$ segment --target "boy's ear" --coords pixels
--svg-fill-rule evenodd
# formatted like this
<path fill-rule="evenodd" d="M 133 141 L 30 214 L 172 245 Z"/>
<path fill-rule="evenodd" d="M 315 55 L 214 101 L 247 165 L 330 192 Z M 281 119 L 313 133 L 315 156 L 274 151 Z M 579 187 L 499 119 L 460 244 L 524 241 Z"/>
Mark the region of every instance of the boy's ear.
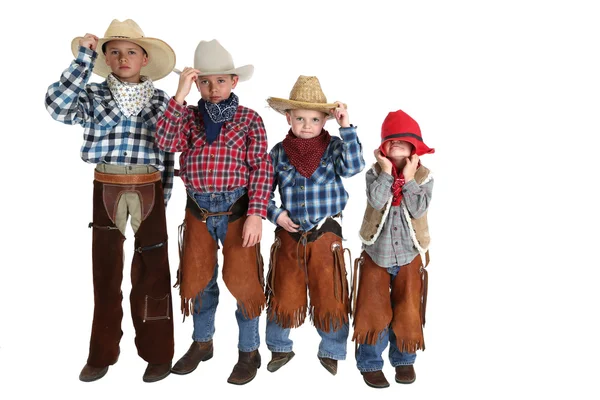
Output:
<path fill-rule="evenodd" d="M 239 79 L 240 78 L 236 75 L 232 77 L 232 81 L 233 81 L 232 85 L 232 89 L 236 89 L 235 88 L 237 84 Z"/>
<path fill-rule="evenodd" d="M 288 112 L 285 113 L 285 114 L 288 125 L 292 126 L 291 125 L 291 114 Z"/>
<path fill-rule="evenodd" d="M 149 61 L 147 54 L 144 54 L 142 62 L 142 67 L 143 67 L 148 65 Z"/>

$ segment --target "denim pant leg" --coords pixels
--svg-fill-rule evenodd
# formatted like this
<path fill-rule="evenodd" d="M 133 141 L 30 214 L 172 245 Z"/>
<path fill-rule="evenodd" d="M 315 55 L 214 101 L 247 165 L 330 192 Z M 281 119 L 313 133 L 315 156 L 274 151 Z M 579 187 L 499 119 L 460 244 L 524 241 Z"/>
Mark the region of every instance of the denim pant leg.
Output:
<path fill-rule="evenodd" d="M 349 323 L 344 323 L 337 331 L 333 331 L 333 327 L 329 333 L 319 329 L 317 331 L 321 337 L 321 341 L 319 346 L 318 357 L 323 357 L 338 360 L 345 360 L 347 349 L 347 341 L 349 333 Z"/>
<path fill-rule="evenodd" d="M 390 328 L 389 337 L 390 346 L 389 349 L 389 358 L 390 364 L 394 367 L 401 365 L 410 365 L 414 364 L 416 357 L 416 353 L 412 353 L 402 352 L 398 349 L 397 344 L 396 337 L 393 331 Z M 396 277 L 401 267 L 395 266 L 387 269 L 390 274 L 391 274 L 392 278 L 392 282 Z M 392 303 L 392 307 L 394 306 Z"/>
<path fill-rule="evenodd" d="M 357 363 L 357 367 L 360 372 L 369 372 L 382 370 L 383 366 L 383 361 L 382 354 L 388 344 L 389 338 L 389 329 L 386 328 L 380 335 L 379 339 L 375 345 L 360 344 L 358 348 L 356 357 Z"/>
<path fill-rule="evenodd" d="M 411 365 L 415 363 L 416 357 L 416 353 L 412 353 L 402 352 L 398 349 L 396 339 L 394 332 L 390 328 L 389 339 L 390 344 L 389 351 L 389 358 L 390 364 L 394 367 L 401 365 Z"/>
<path fill-rule="evenodd" d="M 258 349 L 260 345 L 259 324 L 259 317 L 251 319 L 247 319 L 238 304 L 235 314 L 239 330 L 238 349 L 243 352 L 250 352 Z M 245 189 L 237 189 L 231 192 L 213 193 L 208 199 L 208 209 L 213 212 L 227 211 L 235 201 L 245 193 Z M 207 226 L 212 236 L 217 240 L 217 237 L 223 245 L 226 237 L 228 226 L 228 216 L 219 216 L 217 217 L 209 217 L 207 221 Z M 200 204 L 201 208 L 206 206 Z"/>
<path fill-rule="evenodd" d="M 215 330 L 215 315 L 219 300 L 219 288 L 217 283 L 218 271 L 218 265 L 216 263 L 213 276 L 202 293 L 194 300 L 194 315 L 193 313 L 194 328 L 192 340 L 200 342 L 206 342 L 212 340 Z"/>
<path fill-rule="evenodd" d="M 267 347 L 270 351 L 275 352 L 291 352 L 293 348 L 293 341 L 289 337 L 291 329 L 289 328 L 284 328 L 279 325 L 273 320 L 267 318 L 266 335 L 266 341 Z"/>

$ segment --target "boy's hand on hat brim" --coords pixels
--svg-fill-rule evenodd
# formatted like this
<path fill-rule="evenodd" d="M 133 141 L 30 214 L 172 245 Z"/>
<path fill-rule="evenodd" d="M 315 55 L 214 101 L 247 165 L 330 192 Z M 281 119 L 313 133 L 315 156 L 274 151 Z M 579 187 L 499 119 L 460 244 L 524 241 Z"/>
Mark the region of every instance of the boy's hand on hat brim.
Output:
<path fill-rule="evenodd" d="M 374 150 L 374 155 L 377 161 L 383 172 L 387 172 L 386 173 L 391 175 L 393 166 L 392 162 L 386 157 L 384 155 L 379 148 L 378 148 Z"/>
<path fill-rule="evenodd" d="M 419 156 L 416 154 L 414 154 L 406 159 L 406 163 L 403 169 L 403 174 L 406 182 L 407 182 L 413 179 L 419 164 Z"/>
<path fill-rule="evenodd" d="M 174 98 L 179 104 L 183 104 L 185 100 L 191 89 L 192 83 L 198 79 L 199 70 L 192 68 L 186 67 L 181 71 L 178 88 Z"/>
<path fill-rule="evenodd" d="M 99 38 L 93 34 L 87 33 L 79 40 L 79 45 L 86 48 L 90 49 L 94 51 L 96 50 Z"/>
<path fill-rule="evenodd" d="M 338 101 L 333 102 L 338 106 L 335 108 L 330 110 L 330 111 L 334 116 L 339 125 L 344 128 L 350 127 L 349 118 L 346 105 L 342 102 Z"/>

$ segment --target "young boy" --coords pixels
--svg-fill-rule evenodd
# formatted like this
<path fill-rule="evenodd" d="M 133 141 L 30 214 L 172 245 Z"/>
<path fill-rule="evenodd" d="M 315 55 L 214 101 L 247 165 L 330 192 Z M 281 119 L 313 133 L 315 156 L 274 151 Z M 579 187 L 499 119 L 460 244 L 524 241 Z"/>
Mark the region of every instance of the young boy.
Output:
<path fill-rule="evenodd" d="M 268 103 L 275 110 L 285 115 L 291 128 L 284 140 L 273 147 L 270 153 L 274 168 L 275 177 L 268 209 L 268 219 L 278 226 L 275 232 L 275 241 L 271 249 L 270 270 L 268 276 L 268 318 L 266 332 L 266 343 L 273 356 L 266 369 L 273 373 L 294 357 L 293 342 L 289 337 L 290 330 L 303 324 L 308 309 L 313 323 L 321 337 L 318 356 L 322 366 L 334 376 L 337 372 L 337 360 L 345 360 L 348 332 L 349 300 L 345 266 L 343 258 L 342 235 L 339 219 L 348 199 L 341 177 L 352 177 L 364 168 L 362 149 L 354 126 L 350 125 L 348 113 L 344 104 L 339 102 L 328 104 L 317 77 L 300 76 L 294 86 L 288 99 L 268 98 Z M 323 128 L 327 119 L 334 117 L 340 126 L 340 138 L 332 137 Z M 276 185 L 278 186 L 282 205 L 278 208 L 273 200 Z M 310 307 L 307 307 L 307 287 L 310 294 Z"/>
<path fill-rule="evenodd" d="M 118 358 L 122 315 L 123 242 L 128 214 L 135 234 L 135 251 L 132 263 L 131 311 L 136 334 L 135 342 L 140 356 L 149 363 L 142 379 L 146 382 L 158 381 L 169 374 L 174 350 L 170 277 L 168 258 L 165 208 L 172 187 L 173 155 L 161 151 L 156 147 L 153 134 L 158 116 L 167 107 L 167 94 L 153 86 L 153 82 L 167 75 L 175 64 L 175 54 L 169 46 L 159 39 L 147 38 L 133 20 L 113 20 L 102 39 L 90 34 L 73 39 L 72 50 L 76 58 L 63 73 L 59 81 L 49 86 L 45 100 L 46 108 L 53 118 L 66 124 L 81 124 L 84 128 L 84 141 L 80 155 L 85 162 L 96 164 L 93 200 L 93 239 L 92 248 L 94 299 L 95 306 L 88 360 L 80 375 L 80 380 L 87 382 L 102 378 Z M 92 72 L 106 78 L 105 82 L 87 84 Z"/>
<path fill-rule="evenodd" d="M 194 67 L 182 70 L 176 95 L 170 100 L 164 116 L 158 122 L 157 134 L 159 147 L 168 152 L 180 152 L 180 175 L 184 182 L 188 193 L 185 220 L 181 228 L 183 232 L 178 275 L 182 312 L 186 315 L 193 313 L 194 327 L 193 342 L 188 351 L 175 365 L 171 371 L 177 374 L 187 374 L 195 370 L 200 361 L 207 361 L 213 354 L 214 320 L 219 297 L 217 253 L 219 239 L 223 247 L 223 280 L 237 301 L 236 317 L 239 328 L 239 359 L 227 382 L 234 384 L 246 384 L 254 378 L 260 365 L 258 319 L 265 304 L 263 268 L 260 246 L 262 231 L 262 218 L 266 218 L 269 189 L 272 183 L 272 168 L 267 155 L 267 137 L 261 117 L 254 111 L 239 104 L 238 97 L 232 92 L 238 82 L 249 79 L 254 71 L 251 65 L 235 68 L 230 54 L 217 40 L 200 42 L 196 49 Z M 198 105 L 186 107 L 184 100 L 190 91 L 193 82 L 202 95 Z"/>
<path fill-rule="evenodd" d="M 355 309 L 353 339 L 359 344 L 357 354 L 357 366 L 368 386 L 382 388 L 390 386 L 382 371 L 383 363 L 382 354 L 389 342 L 389 358 L 396 371 L 395 381 L 399 383 L 411 383 L 415 380 L 414 363 L 417 349 L 425 349 L 422 328 L 425 322 L 427 274 L 429 236 L 426 215 L 432 193 L 433 180 L 429 170 L 420 164 L 419 156 L 434 153 L 434 149 L 429 147 L 423 142 L 419 125 L 402 110 L 388 113 L 382 127 L 380 147 L 374 151 L 377 162 L 366 174 L 367 198 L 368 202 L 360 232 L 364 250 L 354 267 L 361 265 L 358 298 Z"/>

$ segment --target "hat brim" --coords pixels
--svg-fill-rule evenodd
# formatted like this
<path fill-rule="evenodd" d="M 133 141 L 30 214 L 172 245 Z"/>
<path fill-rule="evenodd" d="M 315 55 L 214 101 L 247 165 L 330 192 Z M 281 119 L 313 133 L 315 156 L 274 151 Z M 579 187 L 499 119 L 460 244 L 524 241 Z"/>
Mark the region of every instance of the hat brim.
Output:
<path fill-rule="evenodd" d="M 141 75 L 149 77 L 152 81 L 156 81 L 168 75 L 174 68 L 176 61 L 175 53 L 169 45 L 160 39 L 152 38 L 119 38 L 110 37 L 99 39 L 96 49 L 98 56 L 94 66 L 93 72 L 105 79 L 112 71 L 106 63 L 105 57 L 102 51 L 102 46 L 109 41 L 120 40 L 135 43 L 144 49 L 148 55 L 148 64 L 140 69 Z M 77 57 L 79 50 L 79 42 L 82 37 L 75 37 L 71 44 L 72 54 Z"/>
<path fill-rule="evenodd" d="M 337 103 L 312 103 L 292 100 L 280 98 L 270 97 L 267 100 L 267 102 L 272 109 L 280 113 L 285 115 L 286 111 L 290 110 L 299 109 L 303 109 L 324 112 L 322 113 L 326 114 L 328 119 L 334 118 L 334 116 L 331 112 L 331 109 L 337 108 Z M 344 104 L 345 108 L 347 106 Z"/>
<path fill-rule="evenodd" d="M 245 65 L 234 69 L 223 71 L 203 71 L 197 76 L 221 75 L 228 75 L 233 74 L 238 76 L 238 81 L 244 81 L 248 80 L 252 77 L 254 70 L 254 65 Z"/>
<path fill-rule="evenodd" d="M 435 152 L 435 148 L 430 148 L 423 142 L 416 139 L 412 137 L 401 137 L 399 138 L 390 138 L 383 141 L 380 145 L 380 149 L 385 156 L 385 152 L 383 150 L 383 146 L 386 142 L 394 140 L 400 140 L 405 141 L 413 145 L 416 155 L 421 156 L 427 154 L 431 154 Z"/>

